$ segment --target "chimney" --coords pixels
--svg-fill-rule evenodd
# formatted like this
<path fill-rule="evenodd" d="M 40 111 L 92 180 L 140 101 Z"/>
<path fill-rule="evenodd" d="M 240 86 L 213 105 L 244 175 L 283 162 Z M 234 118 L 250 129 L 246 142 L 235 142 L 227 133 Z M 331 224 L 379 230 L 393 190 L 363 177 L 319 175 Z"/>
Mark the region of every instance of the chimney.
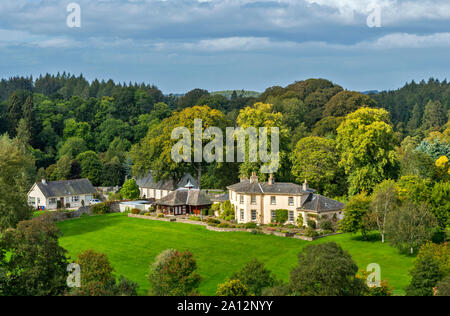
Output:
<path fill-rule="evenodd" d="M 255 172 L 252 172 L 252 176 L 250 178 L 250 183 L 258 183 L 258 177 Z"/>
<path fill-rule="evenodd" d="M 268 185 L 273 185 L 275 182 L 275 178 L 274 180 L 273 174 L 270 174 L 268 181 Z"/>
<path fill-rule="evenodd" d="M 44 185 L 47 184 L 46 180 L 44 177 L 41 181 L 43 185 L 44 183 Z"/>
<path fill-rule="evenodd" d="M 303 184 L 303 191 L 307 191 L 309 189 L 308 184 L 306 178 Z"/>
<path fill-rule="evenodd" d="M 243 176 L 240 178 L 240 182 L 245 182 L 243 181 L 247 180 L 249 179 L 245 176 Z"/>

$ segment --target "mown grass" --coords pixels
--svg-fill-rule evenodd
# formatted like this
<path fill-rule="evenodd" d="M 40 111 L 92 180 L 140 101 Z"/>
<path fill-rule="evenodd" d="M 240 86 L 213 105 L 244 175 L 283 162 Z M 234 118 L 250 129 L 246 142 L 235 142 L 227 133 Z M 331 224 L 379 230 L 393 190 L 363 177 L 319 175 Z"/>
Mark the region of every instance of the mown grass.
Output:
<path fill-rule="evenodd" d="M 387 279 L 397 295 L 402 295 L 410 279 L 408 273 L 412 266 L 413 258 L 398 253 L 397 249 L 377 241 L 362 241 L 358 236 L 347 234 L 331 236 L 311 242 L 288 238 L 239 232 L 224 233 L 208 231 L 205 227 L 201 226 L 171 222 L 162 222 L 128 217 L 123 214 L 111 214 L 107 215 L 81 218 L 58 223 L 63 235 L 60 239 L 60 243 L 73 259 L 83 250 L 93 249 L 107 254 L 117 274 L 122 274 L 140 285 L 139 294 L 147 294 L 149 287 L 147 277 L 149 266 L 160 252 L 169 248 L 192 251 L 198 263 L 198 271 L 202 278 L 200 293 L 204 295 L 215 295 L 217 284 L 222 282 L 235 271 L 239 270 L 251 259 L 258 258 L 281 279 L 288 281 L 289 271 L 297 264 L 297 255 L 306 245 L 331 241 L 335 241 L 350 253 L 360 268 L 364 268 L 370 263 L 377 263 L 381 265 L 382 279 Z"/>

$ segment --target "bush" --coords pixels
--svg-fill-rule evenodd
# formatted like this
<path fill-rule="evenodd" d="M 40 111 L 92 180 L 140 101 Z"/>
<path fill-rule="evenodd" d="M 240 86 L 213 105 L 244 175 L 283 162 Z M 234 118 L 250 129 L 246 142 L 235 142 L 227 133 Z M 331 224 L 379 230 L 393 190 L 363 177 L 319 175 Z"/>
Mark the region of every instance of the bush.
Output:
<path fill-rule="evenodd" d="M 217 225 L 221 223 L 220 220 L 213 218 L 209 218 L 205 221 L 209 224 L 212 225 Z"/>
<path fill-rule="evenodd" d="M 200 221 L 200 218 L 196 216 L 191 216 L 190 215 L 189 220 L 194 221 Z"/>
<path fill-rule="evenodd" d="M 198 289 L 201 279 L 200 275 L 197 272 L 197 265 L 192 253 L 188 251 L 181 252 L 171 249 L 167 249 L 157 256 L 155 261 L 150 268 L 149 280 L 151 285 L 151 290 L 150 294 L 157 296 L 185 296 L 198 294 Z"/>
<path fill-rule="evenodd" d="M 234 219 L 234 215 L 231 215 L 224 218 L 226 221 L 233 221 Z"/>
<path fill-rule="evenodd" d="M 135 208 L 134 207 L 131 211 L 132 214 L 136 215 L 140 214 L 141 210 Z"/>
<path fill-rule="evenodd" d="M 164 218 L 164 214 L 162 213 L 158 213 L 157 216 L 159 218 Z"/>
<path fill-rule="evenodd" d="M 327 219 L 321 219 L 319 222 L 319 227 L 323 230 L 330 231 L 334 231 L 334 226 L 331 220 Z"/>
<path fill-rule="evenodd" d="M 282 209 L 278 209 L 280 210 L 275 210 L 275 222 L 279 223 L 280 224 L 284 224 L 288 219 L 288 210 Z"/>
<path fill-rule="evenodd" d="M 257 224 L 253 222 L 248 222 L 250 223 L 246 223 L 245 226 L 246 229 L 255 229 L 257 228 Z"/>
<path fill-rule="evenodd" d="M 106 214 L 111 212 L 111 207 L 110 203 L 104 202 L 103 203 L 99 203 L 92 206 L 92 213 L 96 215 L 101 215 Z"/>
<path fill-rule="evenodd" d="M 227 280 L 227 281 L 223 283 L 218 285 L 218 288 L 216 294 L 218 296 L 247 296 L 248 294 L 248 290 L 246 286 L 239 280 Z"/>
<path fill-rule="evenodd" d="M 315 237 L 319 236 L 318 232 L 313 229 L 314 228 L 309 227 L 305 230 L 304 235 L 304 236 L 309 237 Z"/>
<path fill-rule="evenodd" d="M 254 259 L 246 264 L 241 271 L 237 272 L 232 275 L 232 279 L 236 279 L 241 281 L 248 289 L 248 294 L 257 296 L 261 296 L 262 292 L 265 288 L 273 287 L 276 281 L 275 277 L 270 270 L 266 269 L 264 263 L 257 260 L 258 259 Z"/>
<path fill-rule="evenodd" d="M 224 219 L 228 217 L 232 217 L 233 220 L 235 215 L 234 211 L 233 206 L 232 206 L 230 201 L 228 200 L 222 204 L 222 212 L 220 217 Z"/>
<path fill-rule="evenodd" d="M 314 229 L 316 229 L 317 224 L 315 224 L 317 223 L 313 220 L 308 219 L 307 222 L 308 227 Z"/>
<path fill-rule="evenodd" d="M 230 226 L 230 224 L 226 223 L 221 223 L 217 225 L 217 227 L 222 228 L 229 228 Z"/>

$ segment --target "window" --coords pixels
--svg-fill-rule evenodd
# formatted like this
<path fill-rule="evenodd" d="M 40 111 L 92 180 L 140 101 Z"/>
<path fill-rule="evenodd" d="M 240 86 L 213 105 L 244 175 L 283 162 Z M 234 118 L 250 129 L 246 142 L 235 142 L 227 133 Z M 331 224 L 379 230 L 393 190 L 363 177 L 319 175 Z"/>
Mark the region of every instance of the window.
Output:
<path fill-rule="evenodd" d="M 256 221 L 257 217 L 257 213 L 256 210 L 251 210 L 251 219 L 252 221 Z"/>
<path fill-rule="evenodd" d="M 244 196 L 242 195 L 240 195 L 240 204 L 244 204 Z"/>
<path fill-rule="evenodd" d="M 256 205 L 256 196 L 252 195 L 251 198 L 251 203 L 252 205 Z"/>
<path fill-rule="evenodd" d="M 57 203 L 56 198 L 50 198 L 49 200 L 49 204 L 52 205 L 56 204 Z"/>
<path fill-rule="evenodd" d="M 272 221 L 275 221 L 276 215 L 276 211 L 272 210 L 271 213 L 271 217 Z"/>
<path fill-rule="evenodd" d="M 40 202 L 40 198 L 37 198 L 37 203 L 39 206 Z"/>
<path fill-rule="evenodd" d="M 271 196 L 271 203 L 270 204 L 272 205 L 276 205 L 276 197 L 275 196 Z"/>
<path fill-rule="evenodd" d="M 79 196 L 72 196 L 72 202 L 79 202 Z"/>
<path fill-rule="evenodd" d="M 289 222 L 294 222 L 294 211 L 289 211 Z"/>
<path fill-rule="evenodd" d="M 294 198 L 293 197 L 289 197 L 289 206 L 293 206 L 294 204 Z"/>
<path fill-rule="evenodd" d="M 35 204 L 35 197 L 29 197 L 29 203 L 34 204 Z"/>
<path fill-rule="evenodd" d="M 244 221 L 244 210 L 242 209 L 241 208 L 240 213 L 241 221 Z"/>

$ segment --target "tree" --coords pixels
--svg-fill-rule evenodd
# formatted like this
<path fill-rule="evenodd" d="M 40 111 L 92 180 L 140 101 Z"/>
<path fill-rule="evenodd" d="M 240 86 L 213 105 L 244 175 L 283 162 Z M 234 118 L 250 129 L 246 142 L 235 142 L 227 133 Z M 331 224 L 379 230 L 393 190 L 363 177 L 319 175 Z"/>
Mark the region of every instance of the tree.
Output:
<path fill-rule="evenodd" d="M 111 265 L 108 258 L 105 254 L 96 252 L 93 250 L 86 250 L 78 255 L 77 262 L 80 266 L 81 270 L 81 288 L 75 288 L 68 294 L 72 296 L 137 296 L 137 291 L 138 285 L 120 275 L 118 282 L 117 283 L 114 274 L 114 269 Z"/>
<path fill-rule="evenodd" d="M 447 142 L 442 142 L 438 140 L 424 140 L 417 146 L 416 150 L 422 152 L 423 152 L 429 155 L 435 160 L 439 159 L 440 157 L 445 156 L 450 157 L 450 144 Z"/>
<path fill-rule="evenodd" d="M 57 157 L 60 158 L 66 155 L 70 156 L 71 158 L 75 157 L 81 153 L 87 151 L 87 147 L 85 142 L 82 138 L 76 137 L 71 137 L 65 141 L 59 150 L 58 153 Z"/>
<path fill-rule="evenodd" d="M 400 200 L 404 201 L 409 199 L 416 203 L 429 202 L 432 189 L 432 185 L 431 181 L 427 179 L 423 179 L 416 175 L 412 176 L 404 176 L 399 179 L 396 184 Z"/>
<path fill-rule="evenodd" d="M 123 165 L 122 165 L 117 157 L 116 157 L 111 160 L 111 161 L 106 163 L 103 165 L 102 176 L 102 186 L 110 187 L 115 186 L 121 186 L 123 183 L 125 179 L 125 170 Z"/>
<path fill-rule="evenodd" d="M 450 182 L 440 182 L 435 184 L 431 192 L 431 200 L 430 198 L 433 213 L 442 232 L 445 232 L 446 228 L 450 225 Z"/>
<path fill-rule="evenodd" d="M 275 277 L 270 270 L 266 269 L 264 263 L 257 260 L 258 259 L 254 259 L 246 264 L 241 271 L 234 273 L 230 279 L 231 280 L 239 280 L 248 290 L 248 294 L 257 296 L 261 296 L 262 292 L 265 288 L 273 287 L 276 281 Z"/>
<path fill-rule="evenodd" d="M 72 161 L 73 161 L 70 155 L 65 155 L 60 158 L 56 164 L 54 171 L 53 171 L 51 176 L 51 180 L 65 180 L 69 179 L 71 174 L 72 168 Z"/>
<path fill-rule="evenodd" d="M 376 226 L 382 238 L 382 244 L 385 240 L 385 233 L 386 219 L 390 211 L 396 208 L 399 202 L 397 188 L 393 180 L 386 180 L 381 183 L 377 185 L 374 189 L 370 206 L 371 217 L 375 220 Z"/>
<path fill-rule="evenodd" d="M 414 266 L 410 273 L 411 277 L 412 277 L 410 285 L 406 288 L 406 294 L 410 296 L 433 296 L 433 289 L 439 281 L 440 281 L 450 274 L 450 254 L 447 242 L 439 245 L 430 242 L 423 245 L 420 249 L 414 264 Z"/>
<path fill-rule="evenodd" d="M 267 147 L 268 151 L 271 147 L 271 127 L 279 128 L 279 142 L 280 146 L 279 151 L 279 165 L 283 166 L 288 160 L 287 150 L 288 130 L 283 123 L 283 114 L 278 112 L 274 112 L 272 104 L 265 104 L 259 102 L 250 107 L 246 107 L 240 111 L 237 120 L 238 126 L 244 129 L 251 128 L 255 128 L 258 132 L 258 128 L 265 127 L 267 128 Z M 267 174 L 261 174 L 261 166 L 267 166 L 271 163 L 263 163 L 259 158 L 257 162 L 250 162 L 249 157 L 249 142 L 246 138 L 245 147 L 245 162 L 241 163 L 239 169 L 241 176 L 247 176 L 254 172 L 256 172 L 262 179 L 266 178 Z M 283 179 L 283 168 L 279 168 L 277 172 L 279 179 Z M 290 170 L 286 170 L 286 173 L 290 174 Z"/>
<path fill-rule="evenodd" d="M 195 89 L 188 92 L 178 100 L 178 110 L 182 110 L 186 108 L 192 107 L 196 105 L 204 105 L 202 104 L 198 104 L 198 102 L 197 102 L 201 97 L 205 95 L 209 95 L 209 93 L 207 90 L 199 89 Z"/>
<path fill-rule="evenodd" d="M 374 228 L 375 224 L 373 219 L 370 215 L 369 208 L 370 210 L 371 198 L 364 192 L 351 198 L 351 200 L 345 205 L 344 210 L 344 217 L 339 224 L 339 228 L 344 232 L 355 233 L 359 231 L 362 235 L 366 241 L 368 232 Z"/>
<path fill-rule="evenodd" d="M 218 285 L 218 288 L 216 294 L 218 296 L 246 296 L 248 295 L 248 291 L 247 286 L 238 279 L 230 279 L 225 282 Z"/>
<path fill-rule="evenodd" d="M 202 134 L 207 127 L 217 127 L 223 131 L 227 124 L 224 114 L 219 111 L 212 109 L 207 106 L 195 106 L 191 108 L 187 108 L 180 112 L 175 112 L 171 117 L 164 120 L 157 126 L 150 130 L 145 138 L 141 141 L 139 145 L 133 146 L 130 156 L 133 161 L 133 174 L 136 175 L 148 173 L 151 169 L 156 180 L 167 179 L 180 179 L 186 172 L 197 175 L 197 178 L 200 184 L 202 173 L 209 164 L 203 158 L 201 162 L 193 162 L 194 158 L 194 150 L 195 146 L 191 146 L 191 150 L 188 154 L 191 162 L 175 162 L 172 158 L 172 149 L 179 140 L 172 139 L 171 136 L 174 129 L 178 127 L 184 127 L 189 129 L 191 139 L 185 140 L 190 144 L 194 144 L 194 121 L 197 119 L 202 120 Z M 211 141 L 202 139 L 202 147 Z"/>
<path fill-rule="evenodd" d="M 135 179 L 130 179 L 126 180 L 120 192 L 123 198 L 130 200 L 134 200 L 139 198 L 140 196 L 140 191 L 138 186 L 136 183 Z"/>
<path fill-rule="evenodd" d="M 35 170 L 33 157 L 30 154 L 17 139 L 12 140 L 6 134 L 0 137 L 0 228 L 0 232 L 10 227 L 15 227 L 21 221 L 31 218 L 32 211 L 27 202 L 26 198 L 26 194 L 30 188 L 34 177 Z"/>
<path fill-rule="evenodd" d="M 388 215 L 386 226 L 386 234 L 392 245 L 396 247 L 401 251 L 405 251 L 409 250 L 411 254 L 427 241 L 431 240 L 433 234 L 433 230 L 436 226 L 436 221 L 433 215 L 430 211 L 429 205 L 422 203 L 418 204 L 408 200 Z"/>
<path fill-rule="evenodd" d="M 311 186 L 324 194 L 336 196 L 343 194 L 346 187 L 340 180 L 344 178 L 343 171 L 339 166 L 340 157 L 336 147 L 336 142 L 330 139 L 316 137 L 305 137 L 298 142 L 291 156 L 292 164 L 292 173 L 298 182 L 302 183 L 306 178 Z"/>
<path fill-rule="evenodd" d="M 352 91 L 344 90 L 335 95 L 326 103 L 324 108 L 323 117 L 333 116 L 335 117 L 344 116 L 362 107 L 375 107 L 378 103 L 372 99 L 368 96 L 360 93 Z"/>
<path fill-rule="evenodd" d="M 11 136 L 15 136 L 17 126 L 22 115 L 22 105 L 23 99 L 22 101 L 20 96 L 18 92 L 14 92 L 10 97 L 9 103 L 8 106 L 8 113 L 9 131 Z"/>
<path fill-rule="evenodd" d="M 291 293 L 296 296 L 358 296 L 363 294 L 365 289 L 364 281 L 356 277 L 358 271 L 358 267 L 349 254 L 343 250 L 339 245 L 333 242 L 329 242 L 321 244 L 306 246 L 298 256 L 298 266 L 291 270 L 290 277 L 290 285 Z"/>
<path fill-rule="evenodd" d="M 91 181 L 94 186 L 98 186 L 102 184 L 102 179 L 103 165 L 98 156 L 94 151 L 88 151 L 81 153 L 77 156 L 76 160 L 78 161 L 80 165 L 82 170 L 81 175 L 83 178 L 87 178 Z"/>
<path fill-rule="evenodd" d="M 150 293 L 151 295 L 162 296 L 183 296 L 194 295 L 198 293 L 198 288 L 201 278 L 196 271 L 197 265 L 192 253 L 186 250 L 187 251 L 180 252 L 172 249 L 168 249 L 157 256 L 155 261 L 150 268 L 149 280 L 152 287 Z"/>
<path fill-rule="evenodd" d="M 440 101 L 432 101 L 430 100 L 425 107 L 423 118 L 422 129 L 427 131 L 432 130 L 439 130 L 447 121 L 447 115 L 446 111 L 444 107 Z"/>
<path fill-rule="evenodd" d="M 344 167 L 345 172 L 348 176 L 349 186 L 349 194 L 353 195 L 362 191 L 371 192 L 374 185 L 388 178 L 395 179 L 398 171 L 398 162 L 395 149 L 396 141 L 395 135 L 389 119 L 389 113 L 383 109 L 361 108 L 356 111 L 346 116 L 345 121 L 337 128 L 337 147 L 341 152 L 341 158 L 340 165 Z"/>
<path fill-rule="evenodd" d="M 0 285 L 5 295 L 12 296 L 52 296 L 61 295 L 66 289 L 67 267 L 66 250 L 61 247 L 58 243 L 59 232 L 50 215 L 43 215 L 32 220 L 20 222 L 15 230 L 7 230 L 2 236 L 0 240 L 0 266 L 6 267 L 6 274 L 5 283 Z M 9 251 L 9 259 L 6 258 Z"/>

